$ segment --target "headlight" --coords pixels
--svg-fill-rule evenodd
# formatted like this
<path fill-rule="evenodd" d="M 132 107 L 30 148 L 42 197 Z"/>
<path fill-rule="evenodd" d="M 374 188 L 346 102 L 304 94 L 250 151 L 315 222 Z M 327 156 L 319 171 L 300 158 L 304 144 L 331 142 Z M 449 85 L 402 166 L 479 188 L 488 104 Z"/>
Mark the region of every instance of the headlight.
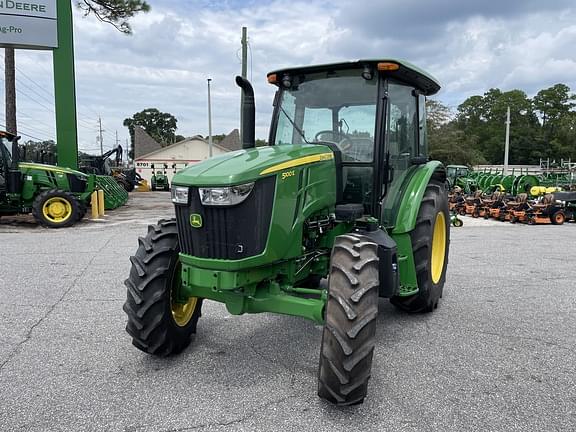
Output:
<path fill-rule="evenodd" d="M 189 187 L 188 189 L 188 187 L 174 186 L 173 186 L 171 190 L 172 201 L 175 203 L 180 204 L 188 204 Z"/>
<path fill-rule="evenodd" d="M 244 201 L 250 194 L 254 186 L 254 182 L 247 184 L 225 187 L 199 188 L 199 193 L 202 204 L 209 206 L 231 206 L 236 205 Z"/>

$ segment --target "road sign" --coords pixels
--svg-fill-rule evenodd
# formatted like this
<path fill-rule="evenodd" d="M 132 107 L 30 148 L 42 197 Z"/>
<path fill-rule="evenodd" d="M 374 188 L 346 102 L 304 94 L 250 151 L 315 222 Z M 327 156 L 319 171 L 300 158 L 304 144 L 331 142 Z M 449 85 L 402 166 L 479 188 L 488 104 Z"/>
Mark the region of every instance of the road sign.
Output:
<path fill-rule="evenodd" d="M 31 49 L 52 49 L 58 47 L 56 0 L 0 0 L 0 47 L 9 47 Z"/>

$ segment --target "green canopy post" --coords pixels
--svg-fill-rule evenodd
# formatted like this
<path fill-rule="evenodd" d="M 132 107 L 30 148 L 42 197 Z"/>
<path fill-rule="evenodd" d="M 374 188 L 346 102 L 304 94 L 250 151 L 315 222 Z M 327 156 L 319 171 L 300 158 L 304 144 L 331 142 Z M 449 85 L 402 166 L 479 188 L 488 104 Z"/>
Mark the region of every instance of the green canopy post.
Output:
<path fill-rule="evenodd" d="M 53 50 L 54 77 L 56 120 L 57 150 L 58 155 L 57 160 L 58 165 L 74 169 L 78 168 L 78 145 L 75 82 L 72 5 L 70 0 L 57 0 L 57 14 L 58 48 Z"/>

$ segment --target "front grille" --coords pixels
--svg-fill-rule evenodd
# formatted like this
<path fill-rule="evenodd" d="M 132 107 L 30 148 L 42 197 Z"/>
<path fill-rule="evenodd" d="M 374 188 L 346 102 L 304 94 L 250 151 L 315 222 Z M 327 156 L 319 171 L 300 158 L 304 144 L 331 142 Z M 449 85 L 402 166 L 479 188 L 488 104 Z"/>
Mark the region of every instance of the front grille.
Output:
<path fill-rule="evenodd" d="M 238 205 L 229 207 L 207 206 L 201 205 L 198 187 L 190 187 L 189 196 L 189 205 L 175 205 L 181 251 L 185 254 L 197 257 L 204 258 L 236 260 L 257 255 L 263 252 L 266 246 L 271 218 L 274 198 L 275 176 L 271 176 L 257 181 L 252 191 L 246 200 Z M 202 228 L 193 228 L 190 223 L 191 214 L 199 214 L 202 218 Z"/>

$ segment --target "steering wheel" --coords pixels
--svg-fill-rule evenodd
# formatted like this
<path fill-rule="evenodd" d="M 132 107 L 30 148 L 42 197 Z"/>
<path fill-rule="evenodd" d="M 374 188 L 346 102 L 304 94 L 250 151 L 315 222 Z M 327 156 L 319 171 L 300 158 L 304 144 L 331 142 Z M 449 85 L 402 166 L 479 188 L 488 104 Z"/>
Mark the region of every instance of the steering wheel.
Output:
<path fill-rule="evenodd" d="M 319 141 L 327 142 L 332 143 L 337 145 L 344 154 L 349 150 L 350 150 L 353 144 L 350 138 L 345 133 L 341 132 L 335 132 L 332 130 L 321 130 L 315 134 L 314 141 L 318 142 Z M 336 139 L 334 140 L 320 139 L 321 136 L 327 134 Z"/>

